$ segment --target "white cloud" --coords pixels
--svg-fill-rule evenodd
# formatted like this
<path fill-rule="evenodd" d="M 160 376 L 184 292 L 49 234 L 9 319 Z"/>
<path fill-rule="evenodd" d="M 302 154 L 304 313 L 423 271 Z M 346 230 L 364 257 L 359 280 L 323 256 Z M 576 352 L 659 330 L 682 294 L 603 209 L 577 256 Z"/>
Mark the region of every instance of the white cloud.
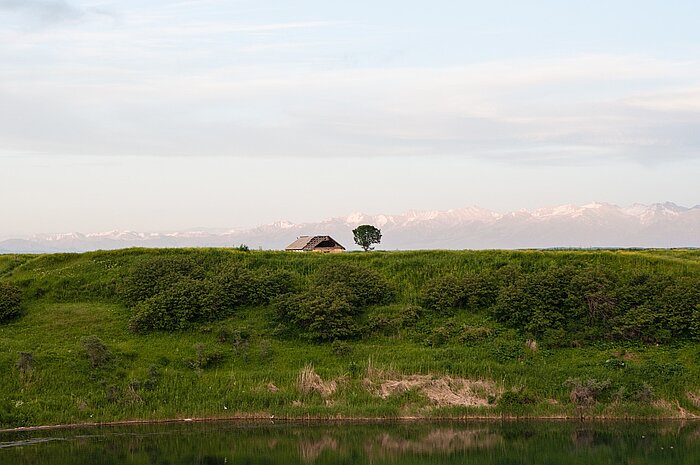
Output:
<path fill-rule="evenodd" d="M 7 64 L 0 69 L 0 152 L 39 152 L 51 154 L 299 157 L 455 156 L 515 163 L 589 164 L 613 158 L 645 163 L 698 157 L 700 142 L 694 129 L 700 122 L 697 91 L 691 90 L 700 80 L 700 63 L 666 60 L 640 55 L 583 55 L 571 57 L 516 59 L 450 66 L 347 68 L 332 69 L 310 32 L 344 24 L 331 21 L 291 21 L 249 24 L 227 20 L 163 22 L 173 12 L 166 11 L 132 16 L 125 12 L 121 23 L 109 26 L 87 23 L 73 29 L 46 29 L 28 34 L 11 30 L 0 31 L 0 61 Z"/>

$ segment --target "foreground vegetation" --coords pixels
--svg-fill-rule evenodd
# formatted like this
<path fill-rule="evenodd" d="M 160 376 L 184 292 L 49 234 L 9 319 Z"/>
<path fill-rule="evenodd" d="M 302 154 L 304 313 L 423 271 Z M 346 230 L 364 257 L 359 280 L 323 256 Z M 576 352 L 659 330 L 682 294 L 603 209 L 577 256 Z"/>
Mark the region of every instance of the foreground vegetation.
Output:
<path fill-rule="evenodd" d="M 700 251 L 682 250 L 606 251 L 523 251 L 354 253 L 327 255 L 227 250 L 133 250 L 71 254 L 0 256 L 0 426 L 185 417 L 253 415 L 284 417 L 511 416 L 691 416 L 700 412 Z"/>

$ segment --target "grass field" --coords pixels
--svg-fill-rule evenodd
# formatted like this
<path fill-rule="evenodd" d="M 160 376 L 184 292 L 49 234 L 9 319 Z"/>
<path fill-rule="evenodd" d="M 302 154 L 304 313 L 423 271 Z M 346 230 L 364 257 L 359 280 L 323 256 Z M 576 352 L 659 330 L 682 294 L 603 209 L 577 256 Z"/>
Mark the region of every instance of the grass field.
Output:
<path fill-rule="evenodd" d="M 361 321 L 402 313 L 407 305 L 419 305 L 421 289 L 428 280 L 447 274 L 460 274 L 513 263 L 528 271 L 569 264 L 593 264 L 613 270 L 633 270 L 696 277 L 700 275 L 700 250 L 583 251 L 382 252 L 327 255 L 272 252 L 242 252 L 221 249 L 171 250 L 133 250 L 71 254 L 0 256 L 0 279 L 19 285 L 25 294 L 23 316 L 0 326 L 0 425 L 4 427 L 48 424 L 193 417 L 263 416 L 298 417 L 496 416 L 500 415 L 645 417 L 693 415 L 700 412 L 700 344 L 686 339 L 660 345 L 620 340 L 601 341 L 577 347 L 533 347 L 523 332 L 496 322 L 486 310 L 426 315 L 411 328 L 398 328 L 389 332 L 367 333 L 348 341 L 319 343 L 283 334 L 276 326 L 273 305 L 240 308 L 218 321 L 198 323 L 183 331 L 136 334 L 127 329 L 131 311 L 119 301 L 119 286 L 133 264 L 144 257 L 179 254 L 196 257 L 208 266 L 231 259 L 248 268 L 292 271 L 302 287 L 314 272 L 329 262 L 355 263 L 377 270 L 399 290 L 394 302 L 365 309 Z M 572 378 L 606 380 L 605 393 L 594 404 L 583 407 L 570 402 L 571 388 L 564 383 Z M 434 343 L 435 327 L 483 328 L 487 337 Z M 93 334 L 105 344 L 110 356 L 100 367 L 91 364 L 82 339 Z M 23 370 L 17 367 L 21 352 L 31 353 L 31 367 Z M 511 404 L 498 401 L 506 391 L 524 394 Z M 634 400 L 628 394 L 644 385 L 650 394 Z M 298 382 L 301 371 L 314 374 L 306 384 Z M 391 392 L 380 396 L 383 387 Z"/>

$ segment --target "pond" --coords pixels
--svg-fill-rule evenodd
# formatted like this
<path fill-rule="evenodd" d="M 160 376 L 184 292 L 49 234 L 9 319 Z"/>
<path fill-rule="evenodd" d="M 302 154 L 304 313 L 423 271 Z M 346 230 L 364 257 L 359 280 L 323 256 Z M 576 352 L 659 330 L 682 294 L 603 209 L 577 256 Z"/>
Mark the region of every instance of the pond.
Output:
<path fill-rule="evenodd" d="M 496 422 L 429 422 L 353 424 L 283 423 L 186 423 L 0 433 L 0 465 L 161 464 L 374 464 L 500 464 L 598 464 L 700 464 L 700 422 L 620 422 L 592 423 L 536 421 Z"/>

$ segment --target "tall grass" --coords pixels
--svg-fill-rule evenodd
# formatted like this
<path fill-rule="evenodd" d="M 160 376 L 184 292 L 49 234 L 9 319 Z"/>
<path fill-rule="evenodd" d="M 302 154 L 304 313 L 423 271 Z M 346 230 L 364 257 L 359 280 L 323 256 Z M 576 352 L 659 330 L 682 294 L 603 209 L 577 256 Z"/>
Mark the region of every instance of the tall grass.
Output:
<path fill-rule="evenodd" d="M 209 267 L 231 260 L 251 269 L 266 268 L 293 272 L 304 282 L 325 264 L 339 262 L 357 263 L 373 268 L 393 282 L 400 294 L 394 304 L 370 309 L 366 317 L 392 314 L 417 301 L 425 281 L 444 274 L 456 275 L 513 264 L 532 271 L 553 266 L 595 264 L 616 270 L 633 269 L 682 276 L 700 274 L 700 250 L 582 251 L 376 252 L 332 255 L 247 252 L 220 249 L 126 250 L 121 251 L 27 256 L 0 256 L 0 279 L 13 281 L 23 288 L 27 299 L 24 317 L 0 327 L 0 424 L 6 426 L 178 417 L 250 415 L 304 417 L 366 416 L 393 417 L 418 412 L 422 415 L 499 415 L 493 407 L 437 409 L 415 391 L 381 400 L 366 388 L 364 380 L 368 367 L 399 374 L 427 374 L 492 380 L 505 390 L 526 388 L 538 401 L 525 414 L 577 416 L 564 383 L 569 378 L 609 379 L 612 387 L 606 398 L 589 414 L 625 416 L 678 414 L 677 406 L 691 412 L 700 412 L 687 393 L 700 391 L 700 344 L 685 342 L 660 347 L 626 342 L 601 342 L 588 347 L 529 350 L 523 336 L 492 321 L 485 314 L 460 311 L 452 315 L 434 315 L 422 323 L 428 331 L 447 326 L 488 329 L 489 337 L 472 340 L 450 339 L 439 345 L 409 328 L 364 335 L 338 351 L 330 344 L 318 344 L 279 335 L 270 306 L 243 308 L 223 321 L 196 325 L 182 332 L 137 335 L 128 331 L 129 311 L 118 303 L 119 285 L 134 264 L 154 255 L 190 255 Z M 80 340 L 92 334 L 104 343 L 111 356 L 103 366 L 93 366 Z M 632 402 L 624 395 L 644 382 L 653 388 L 657 404 Z M 299 383 L 306 366 L 305 382 L 336 382 L 336 392 L 323 394 L 301 388 Z M 32 376 L 24 376 L 17 364 L 22 352 L 33 354 Z M 211 364 L 192 363 L 208 356 Z M 608 361 L 612 359 L 624 361 L 624 366 Z M 309 366 L 318 378 L 310 377 Z"/>

